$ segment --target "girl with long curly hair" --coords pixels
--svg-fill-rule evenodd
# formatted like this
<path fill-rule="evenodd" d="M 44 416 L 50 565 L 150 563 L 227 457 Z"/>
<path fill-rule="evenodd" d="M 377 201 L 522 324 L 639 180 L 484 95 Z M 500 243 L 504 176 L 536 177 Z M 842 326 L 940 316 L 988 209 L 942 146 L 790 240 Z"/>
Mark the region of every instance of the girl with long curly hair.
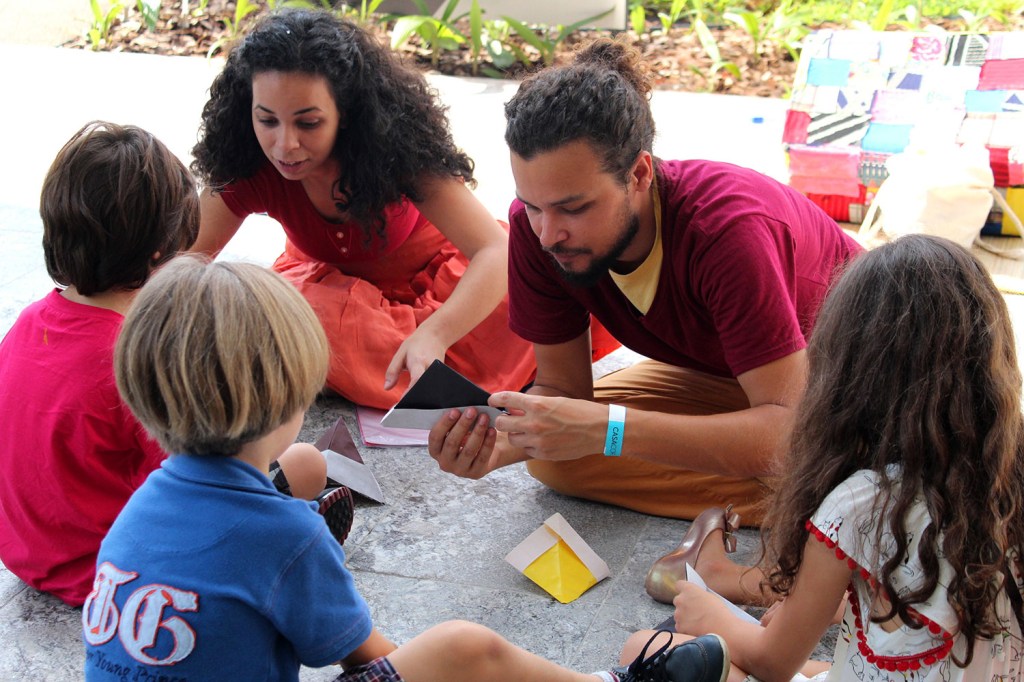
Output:
<path fill-rule="evenodd" d="M 797 417 L 784 476 L 766 516 L 765 553 L 759 571 L 763 594 L 783 599 L 762 625 L 738 621 L 717 598 L 691 583 L 679 582 L 675 614 L 677 631 L 695 636 L 713 629 L 728 641 L 737 680 L 748 673 L 761 680 L 789 680 L 800 670 L 848 594 L 830 673 L 827 680 L 1021 680 L 1024 676 L 1022 655 L 1020 550 L 1024 542 L 1024 423 L 1021 410 L 1022 383 L 1007 306 L 981 264 L 962 247 L 942 238 L 917 235 L 901 238 L 856 259 L 826 298 L 808 348 L 811 375 Z M 713 539 L 706 546 L 721 555 L 721 547 Z"/>
<path fill-rule="evenodd" d="M 264 16 L 229 53 L 225 66 L 212 85 L 194 155 L 193 171 L 204 181 L 201 231 L 193 249 L 213 255 L 221 250 L 251 213 L 266 213 L 280 222 L 287 236 L 286 250 L 273 267 L 291 281 L 311 304 L 326 331 L 333 352 L 327 386 L 360 405 L 389 408 L 434 359 L 441 359 L 488 390 L 524 386 L 535 371 L 530 345 L 510 332 L 507 325 L 507 233 L 466 187 L 473 184 L 473 163 L 453 142 L 444 110 L 420 74 L 402 66 L 391 51 L 357 26 L 326 11 L 284 10 Z"/>

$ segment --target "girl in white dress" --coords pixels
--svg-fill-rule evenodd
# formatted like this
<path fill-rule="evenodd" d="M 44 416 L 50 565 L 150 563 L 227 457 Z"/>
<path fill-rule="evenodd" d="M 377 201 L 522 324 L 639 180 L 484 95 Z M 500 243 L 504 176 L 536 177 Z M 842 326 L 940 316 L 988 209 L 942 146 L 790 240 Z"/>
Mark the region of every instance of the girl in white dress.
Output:
<path fill-rule="evenodd" d="M 683 581 L 675 601 L 676 630 L 694 636 L 714 631 L 727 640 L 734 666 L 730 679 L 790 680 L 814 671 L 806 662 L 848 593 L 832 666 L 816 676 L 822 680 L 984 682 L 1022 679 L 1020 548 L 1024 542 L 1024 422 L 1021 411 L 1022 385 L 1007 306 L 981 264 L 963 248 L 945 239 L 916 235 L 905 237 L 860 256 L 840 279 L 825 301 L 808 348 L 810 374 L 779 487 L 767 516 L 761 592 L 783 600 L 762 625 L 737 620 L 714 595 Z"/>

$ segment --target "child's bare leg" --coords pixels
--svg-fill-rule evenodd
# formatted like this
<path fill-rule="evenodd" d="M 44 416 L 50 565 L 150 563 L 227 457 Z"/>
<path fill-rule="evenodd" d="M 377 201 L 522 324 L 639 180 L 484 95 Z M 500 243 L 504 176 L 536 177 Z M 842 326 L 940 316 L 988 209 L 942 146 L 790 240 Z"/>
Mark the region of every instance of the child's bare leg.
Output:
<path fill-rule="evenodd" d="M 309 500 L 315 499 L 324 489 L 326 485 L 326 462 L 322 453 L 314 445 L 307 443 L 295 443 L 287 448 L 277 461 L 289 484 L 291 493 L 294 497 Z"/>
<path fill-rule="evenodd" d="M 596 676 L 574 672 L 517 647 L 484 626 L 464 621 L 450 621 L 436 626 L 419 635 L 389 654 L 388 658 L 401 677 L 408 682 L 504 682 L 508 680 L 544 680 L 548 682 L 596 682 Z"/>
<path fill-rule="evenodd" d="M 778 597 L 769 592 L 765 594 L 759 585 L 765 576 L 760 568 L 743 566 L 732 561 L 725 550 L 721 529 L 712 532 L 702 546 L 696 561 L 695 569 L 704 580 L 708 587 L 733 603 L 767 606 L 776 601 Z"/>

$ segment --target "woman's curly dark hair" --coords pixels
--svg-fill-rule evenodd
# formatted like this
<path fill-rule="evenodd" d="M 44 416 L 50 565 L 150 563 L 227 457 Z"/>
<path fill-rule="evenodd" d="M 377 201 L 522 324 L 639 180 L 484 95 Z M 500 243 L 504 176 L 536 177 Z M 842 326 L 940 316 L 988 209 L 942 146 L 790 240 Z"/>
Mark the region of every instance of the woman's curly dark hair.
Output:
<path fill-rule="evenodd" d="M 359 27 L 326 11 L 288 9 L 269 13 L 259 20 L 230 52 L 224 68 L 211 85 L 210 97 L 203 110 L 199 141 L 193 149 L 193 172 L 214 190 L 234 181 L 253 176 L 266 160 L 255 135 L 251 119 L 253 76 L 265 72 L 295 72 L 325 77 L 345 127 L 339 130 L 333 150 L 342 170 L 334 189 L 341 205 L 360 224 L 383 230 L 383 208 L 405 196 L 414 201 L 423 199 L 418 182 L 426 175 L 457 177 L 473 185 L 473 161 L 454 145 L 445 111 L 421 74 L 402 65 L 395 54 Z"/>
<path fill-rule="evenodd" d="M 1021 410 L 1021 380 L 1007 305 L 981 264 L 963 248 L 946 239 L 911 234 L 856 258 L 825 300 L 808 347 L 809 383 L 797 414 L 786 471 L 764 524 L 770 529 L 765 556 L 769 586 L 779 594 L 788 595 L 801 564 L 807 535 L 804 525 L 829 493 L 859 469 L 876 472 L 882 488 L 874 512 L 886 520 L 877 531 L 891 533 L 897 546 L 882 566 L 868 566 L 892 604 L 888 612 L 872 618 L 880 623 L 896 616 L 912 627 L 922 626 L 907 609 L 930 598 L 938 583 L 941 556 L 954 568 L 947 595 L 968 646 L 964 666 L 970 661 L 977 638 L 992 639 L 1001 629 L 993 607 L 1003 585 L 1004 572 L 1024 544 L 1024 421 Z M 892 584 L 909 546 L 904 517 L 917 495 L 922 495 L 932 522 L 921 532 L 918 556 L 924 572 L 918 589 L 899 594 Z M 890 464 L 900 467 L 897 479 L 887 473 Z"/>

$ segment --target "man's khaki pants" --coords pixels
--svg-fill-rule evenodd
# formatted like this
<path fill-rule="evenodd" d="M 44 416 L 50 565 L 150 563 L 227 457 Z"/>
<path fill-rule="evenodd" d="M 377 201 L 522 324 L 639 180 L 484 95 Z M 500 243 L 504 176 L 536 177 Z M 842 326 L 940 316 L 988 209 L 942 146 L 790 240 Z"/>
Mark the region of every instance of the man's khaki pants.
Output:
<path fill-rule="evenodd" d="M 530 460 L 527 466 L 531 475 L 556 491 L 571 496 L 598 501 L 648 514 L 691 520 L 707 507 L 733 505 L 745 525 L 759 525 L 762 513 L 761 503 L 770 490 L 766 482 L 755 478 L 736 478 L 695 472 L 625 456 L 612 457 L 596 454 L 569 461 Z M 737 411 L 750 407 L 746 396 L 736 380 L 719 377 L 650 360 L 644 360 L 632 366 L 609 374 L 595 382 L 595 400 L 604 403 L 613 403 L 641 410 L 684 415 L 706 415 Z M 624 440 L 628 445 L 629 421 L 627 412 Z"/>

